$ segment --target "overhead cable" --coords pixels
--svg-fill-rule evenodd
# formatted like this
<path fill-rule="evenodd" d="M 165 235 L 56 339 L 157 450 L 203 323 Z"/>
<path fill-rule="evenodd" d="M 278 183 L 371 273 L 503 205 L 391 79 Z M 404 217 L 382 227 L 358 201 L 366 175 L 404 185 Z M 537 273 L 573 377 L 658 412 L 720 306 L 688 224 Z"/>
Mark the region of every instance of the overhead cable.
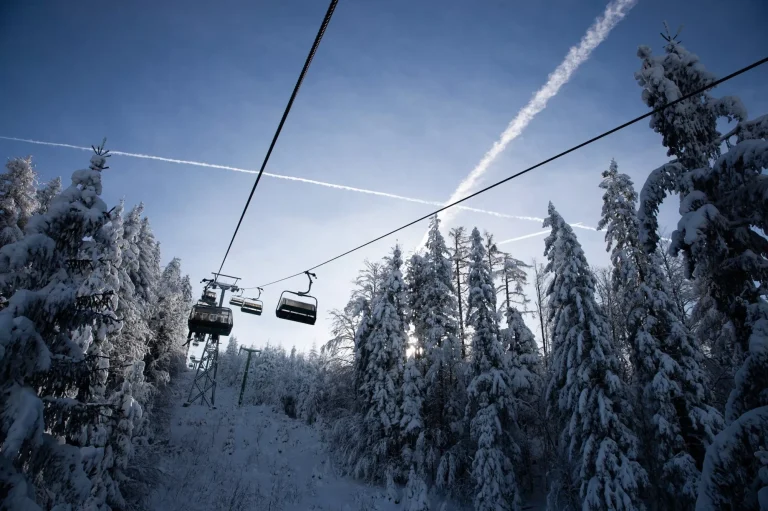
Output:
<path fill-rule="evenodd" d="M 468 200 L 562 157 L 576 151 L 668 108 L 717 86 L 764 64 L 768 61 L 768 56 L 738 70 L 699 89 L 626 122 L 540 162 L 490 185 L 454 202 L 448 204 L 371 240 L 300 272 L 288 276 L 259 286 L 263 288 L 304 274 L 306 270 L 311 271 L 337 260 L 415 224 L 429 218 L 434 215 Z"/>
<path fill-rule="evenodd" d="M 219 273 L 221 272 L 237 235 L 242 222 L 258 184 L 273 150 L 305 76 L 333 14 L 338 0 L 331 0 L 330 4 L 303 67 L 278 126 L 269 147 L 247 200 L 241 214 L 219 269 Z"/>

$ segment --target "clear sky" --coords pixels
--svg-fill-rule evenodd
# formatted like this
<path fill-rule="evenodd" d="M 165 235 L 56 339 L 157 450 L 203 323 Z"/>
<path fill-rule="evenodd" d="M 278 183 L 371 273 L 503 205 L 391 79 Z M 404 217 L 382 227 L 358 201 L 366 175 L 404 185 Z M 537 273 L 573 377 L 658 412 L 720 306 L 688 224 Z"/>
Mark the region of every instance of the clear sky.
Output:
<path fill-rule="evenodd" d="M 107 137 L 109 149 L 252 169 L 258 169 L 328 4 L 320 0 L 265 1 L 59 2 L 8 0 L 0 2 L 0 135 L 87 146 Z M 543 0 L 535 3 L 486 0 L 403 1 L 341 0 L 266 171 L 437 201 L 445 201 L 606 6 L 605 0 Z M 632 73 L 639 68 L 636 46 L 647 43 L 660 53 L 662 21 L 684 26 L 680 39 L 719 77 L 768 54 L 768 4 L 763 0 L 641 0 L 488 171 L 484 183 L 493 182 L 646 111 Z M 253 286 L 298 272 L 432 210 L 431 206 L 263 177 L 224 270 Z M 164 262 L 177 255 L 195 283 L 217 270 L 255 176 L 231 171 L 115 156 L 104 176 L 104 197 L 111 206 L 124 197 L 127 208 L 142 200 L 163 250 Z M 640 189 L 647 173 L 667 159 L 659 137 L 644 122 L 472 200 L 466 205 L 516 215 L 544 217 L 549 199 L 570 223 L 597 224 L 601 206 L 600 174 L 613 156 Z M 234 333 L 243 344 L 279 343 L 305 350 L 330 338 L 328 310 L 343 307 L 363 258 L 379 259 L 399 240 L 406 254 L 420 241 L 426 225 L 422 223 L 319 270 L 313 291 L 320 304 L 320 318 L 314 327 L 277 320 L 273 312 L 281 285 L 266 288 L 264 316 L 236 315 Z M 0 157 L 32 155 L 42 179 L 62 175 L 66 187 L 73 170 L 87 166 L 87 153 L 0 139 Z M 730 81 L 714 93 L 740 95 L 751 116 L 768 112 L 767 66 Z M 462 211 L 451 223 L 490 230 L 501 240 L 542 230 L 538 223 Z M 608 265 L 602 233 L 576 230 L 592 265 Z M 535 237 L 503 246 L 521 260 L 542 259 L 543 237 Z M 673 200 L 663 209 L 668 231 L 673 229 L 676 205 Z M 306 278 L 285 282 L 290 290 L 304 289 Z"/>

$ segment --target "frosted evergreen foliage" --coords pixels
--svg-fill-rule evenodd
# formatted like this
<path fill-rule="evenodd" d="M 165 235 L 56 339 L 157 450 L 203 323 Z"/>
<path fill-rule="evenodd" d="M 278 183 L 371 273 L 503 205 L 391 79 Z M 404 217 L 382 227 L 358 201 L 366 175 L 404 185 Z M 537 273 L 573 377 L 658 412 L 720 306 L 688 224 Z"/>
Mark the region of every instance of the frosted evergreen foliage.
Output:
<path fill-rule="evenodd" d="M 188 277 L 181 274 L 181 261 L 177 258 L 173 258 L 168 264 L 163 271 L 158 284 L 157 299 L 154 317 L 149 321 L 154 334 L 145 357 L 146 371 L 149 381 L 155 383 L 163 383 L 168 382 L 173 372 L 177 371 L 183 365 L 184 351 L 182 347 L 186 339 L 187 329 L 187 320 L 192 300 L 191 287 Z"/>
<path fill-rule="evenodd" d="M 374 299 L 371 313 L 370 330 L 366 343 L 369 359 L 367 364 L 363 383 L 364 393 L 370 400 L 365 406 L 364 424 L 367 432 L 367 440 L 370 452 L 376 459 L 375 467 L 379 470 L 385 467 L 389 470 L 394 470 L 399 449 L 403 375 L 406 358 L 405 353 L 407 344 L 406 323 L 406 302 L 405 285 L 401 271 L 402 261 L 400 248 L 395 246 L 392 256 L 388 258 L 380 291 Z M 381 477 L 380 473 L 365 473 L 366 476 Z"/>
<path fill-rule="evenodd" d="M 515 395 L 530 403 L 536 399 L 540 390 L 541 362 L 535 337 L 526 324 L 519 308 L 524 307 L 528 302 L 523 293 L 523 286 L 527 284 L 527 276 L 524 270 L 528 265 L 508 254 L 503 255 L 501 274 L 505 298 L 503 309 L 503 314 L 506 320 L 507 327 L 503 332 L 502 340 L 507 351 L 509 369 Z"/>
<path fill-rule="evenodd" d="M 417 474 L 412 466 L 409 473 L 407 485 L 405 491 L 405 511 L 430 511 L 428 495 L 428 488 L 422 477 Z"/>
<path fill-rule="evenodd" d="M 613 263 L 612 285 L 620 300 L 620 308 L 627 312 L 626 329 L 633 348 L 635 379 L 640 388 L 645 425 L 649 472 L 658 495 L 654 496 L 659 507 L 668 508 L 692 509 L 696 499 L 696 491 L 700 475 L 698 468 L 702 464 L 705 450 L 722 426 L 722 416 L 709 404 L 712 400 L 709 383 L 702 368 L 703 356 L 682 320 L 683 313 L 672 299 L 669 286 L 656 253 L 648 255 L 642 249 L 638 235 L 638 222 L 634 208 L 637 198 L 629 176 L 618 173 L 618 165 L 612 160 L 609 169 L 603 172 L 603 212 L 598 227 L 606 230 L 606 239 Z"/>
<path fill-rule="evenodd" d="M 543 226 L 552 228 L 545 242 L 545 254 L 548 259 L 547 270 L 552 276 L 547 292 L 549 313 L 548 320 L 552 328 L 552 373 L 548 388 L 549 414 L 562 428 L 559 447 L 573 468 L 570 479 L 553 484 L 552 490 L 571 487 L 578 489 L 578 498 L 585 510 L 630 510 L 642 508 L 639 491 L 646 479 L 646 473 L 635 460 L 637 439 L 626 423 L 629 414 L 623 384 L 618 375 L 619 363 L 609 339 L 607 324 L 594 299 L 595 282 L 581 247 L 573 231 L 551 204 Z"/>
<path fill-rule="evenodd" d="M 61 192 L 62 188 L 61 177 L 57 177 L 46 183 L 36 191 L 37 207 L 36 213 L 43 214 L 47 212 L 53 198 Z"/>
<path fill-rule="evenodd" d="M 6 172 L 0 175 L 0 247 L 20 240 L 23 236 L 23 232 L 28 221 L 38 208 L 37 191 L 36 193 L 37 175 L 32 166 L 31 157 L 10 159 L 6 164 Z"/>
<path fill-rule="evenodd" d="M 470 370 L 472 378 L 467 390 L 468 398 L 466 413 L 470 426 L 470 434 L 475 450 L 470 473 L 474 484 L 474 507 L 475 511 L 520 509 L 520 498 L 511 458 L 518 454 L 519 448 L 513 441 L 512 432 L 516 427 L 515 407 L 513 403 L 512 386 L 502 347 L 496 310 L 496 295 L 486 251 L 479 231 L 475 227 L 471 235 L 468 312 L 468 324 L 473 328 L 471 366 Z"/>
<path fill-rule="evenodd" d="M 714 306 L 727 321 L 728 331 L 735 343 L 733 352 L 745 360 L 735 375 L 735 385 L 726 405 L 726 424 L 732 424 L 749 412 L 768 405 L 768 310 L 766 299 L 768 284 L 768 241 L 759 234 L 768 228 L 767 198 L 768 178 L 765 174 L 768 163 L 768 121 L 765 117 L 746 122 L 747 113 L 737 98 L 708 99 L 699 110 L 680 111 L 673 124 L 664 128 L 665 140 L 684 140 L 698 134 L 699 140 L 688 153 L 702 155 L 698 160 L 678 155 L 674 177 L 681 196 L 679 221 L 670 248 L 672 255 L 682 252 L 686 262 L 688 275 L 695 280 L 704 305 Z M 666 50 L 668 59 L 651 59 L 649 51 L 643 58 L 653 62 L 664 76 L 666 87 L 682 90 L 690 84 L 692 76 L 706 76 L 701 64 L 687 65 L 684 73 L 676 62 L 692 62 L 694 58 L 676 42 L 670 42 Z M 733 464 L 724 468 L 733 479 L 752 480 L 758 477 L 756 464 Z M 723 137 L 716 131 L 717 117 L 739 120 L 737 126 Z M 649 206 L 640 205 L 655 216 L 655 201 L 662 199 L 654 190 L 659 187 L 652 181 L 644 187 L 649 189 Z M 728 490 L 728 485 L 715 485 L 724 492 L 717 499 L 736 502 L 738 498 L 734 489 Z M 726 445 L 734 432 L 729 426 L 717 437 L 718 445 Z M 727 153 L 721 155 L 719 151 L 704 149 L 721 145 L 726 140 Z M 713 450 L 707 449 L 707 461 L 718 454 Z"/>
<path fill-rule="evenodd" d="M 411 319 L 416 328 L 417 352 L 421 357 L 421 369 L 425 382 L 423 417 L 424 424 L 423 451 L 426 474 L 435 479 L 437 486 L 451 488 L 454 482 L 453 478 L 464 458 L 462 450 L 457 447 L 464 414 L 465 396 L 462 374 L 460 335 L 457 298 L 453 284 L 452 262 L 445 240 L 439 230 L 439 219 L 434 215 L 431 220 L 424 255 L 412 257 L 409 274 L 409 298 Z"/>
<path fill-rule="evenodd" d="M 3 445 L 2 486 L 16 508 L 34 509 L 32 481 L 41 489 L 56 489 L 50 492 L 37 492 L 37 503 L 44 508 L 60 505 L 82 506 L 91 495 L 104 496 L 95 484 L 109 465 L 109 451 L 99 446 L 106 433 L 103 427 L 95 426 L 92 437 L 82 436 L 84 430 L 100 422 L 105 380 L 102 369 L 108 368 L 108 360 L 98 357 L 109 353 L 108 335 L 119 327 L 112 312 L 116 275 L 112 263 L 119 264 L 107 207 L 101 199 L 101 173 L 106 167 L 106 153 L 101 146 L 92 157 L 90 168 L 73 172 L 71 185 L 52 201 L 47 213 L 31 216 L 24 238 L 0 249 L 0 281 L 4 289 L 15 289 L 6 308 L 0 312 L 0 370 L 6 377 L 0 402 L 0 439 Z M 107 458 L 102 466 L 85 472 L 92 460 L 99 463 Z"/>
<path fill-rule="evenodd" d="M 659 240 L 657 215 L 659 206 L 668 193 L 686 192 L 689 186 L 682 177 L 682 173 L 706 166 L 720 155 L 721 136 L 716 125 L 719 118 L 745 120 L 746 112 L 738 98 L 726 97 L 715 99 L 708 92 L 704 92 L 653 115 L 650 121 L 650 127 L 662 135 L 662 144 L 668 148 L 668 156 L 674 156 L 675 160 L 653 171 L 647 179 L 640 196 L 640 207 L 638 215 L 641 229 L 640 238 L 648 252 L 654 250 Z M 665 46 L 663 55 L 655 56 L 649 47 L 640 45 L 637 54 L 642 63 L 639 71 L 635 73 L 635 77 L 642 90 L 642 101 L 651 108 L 656 108 L 694 92 L 715 81 L 716 77 L 705 69 L 696 55 L 689 52 L 674 38 L 670 38 Z"/>
<path fill-rule="evenodd" d="M 404 443 L 402 451 L 402 463 L 406 469 L 413 464 L 421 466 L 423 462 L 423 436 L 424 422 L 422 418 L 424 400 L 425 384 L 421 368 L 424 365 L 413 356 L 406 361 L 403 378 L 401 416 L 400 421 L 400 428 Z"/>
<path fill-rule="evenodd" d="M 121 319 L 123 327 L 113 343 L 111 358 L 113 364 L 119 366 L 129 365 L 133 360 L 140 360 L 144 358 L 151 334 L 148 322 L 147 307 L 141 295 L 136 292 L 136 287 L 131 276 L 138 271 L 139 263 L 139 257 L 137 245 L 138 226 L 131 215 L 123 219 L 123 202 L 112 212 L 112 224 L 117 236 L 116 243 L 120 251 L 121 261 L 117 268 L 119 279 L 117 295 L 118 297 L 116 313 Z"/>

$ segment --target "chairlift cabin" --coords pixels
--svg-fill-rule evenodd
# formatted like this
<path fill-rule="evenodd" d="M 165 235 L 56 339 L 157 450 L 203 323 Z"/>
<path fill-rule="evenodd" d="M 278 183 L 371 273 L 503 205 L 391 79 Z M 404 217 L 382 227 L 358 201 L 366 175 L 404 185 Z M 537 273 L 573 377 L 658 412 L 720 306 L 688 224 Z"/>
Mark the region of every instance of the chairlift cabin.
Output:
<path fill-rule="evenodd" d="M 238 307 L 242 306 L 245 300 L 245 298 L 241 296 L 232 296 L 229 301 L 229 305 L 233 306 Z"/>
<path fill-rule="evenodd" d="M 232 332 L 233 324 L 232 309 L 198 304 L 193 307 L 188 320 L 188 327 L 190 331 L 196 334 L 206 334 L 223 336 L 227 336 Z"/>
<path fill-rule="evenodd" d="M 280 297 L 276 311 L 276 316 L 281 319 L 312 325 L 316 323 L 318 299 L 309 295 L 312 284 L 312 277 L 316 278 L 315 274 L 305 272 L 309 279 L 309 289 L 305 292 L 301 292 L 283 291 Z"/>

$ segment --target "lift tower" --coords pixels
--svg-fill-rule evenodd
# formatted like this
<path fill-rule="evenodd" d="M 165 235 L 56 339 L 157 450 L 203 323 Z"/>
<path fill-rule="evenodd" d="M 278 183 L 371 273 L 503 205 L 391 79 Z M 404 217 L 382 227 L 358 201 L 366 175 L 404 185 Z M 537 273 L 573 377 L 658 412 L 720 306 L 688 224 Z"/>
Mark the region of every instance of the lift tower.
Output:
<path fill-rule="evenodd" d="M 217 374 L 219 354 L 219 340 L 220 334 L 216 333 L 195 333 L 197 340 L 204 336 L 205 346 L 189 391 L 188 398 L 183 406 L 188 406 L 197 402 L 215 408 L 215 397 L 217 382 Z M 220 288 L 221 292 L 215 312 L 222 313 L 228 313 L 231 319 L 232 310 L 223 307 L 226 290 L 234 292 L 239 290 L 236 284 L 239 278 L 218 273 L 213 273 L 214 278 L 201 280 L 206 284 L 203 293 L 203 301 L 206 301 L 206 296 L 210 297 L 209 291 Z M 223 282 L 222 279 L 234 279 L 230 282 Z M 208 305 L 215 305 L 215 297 L 213 303 Z"/>

